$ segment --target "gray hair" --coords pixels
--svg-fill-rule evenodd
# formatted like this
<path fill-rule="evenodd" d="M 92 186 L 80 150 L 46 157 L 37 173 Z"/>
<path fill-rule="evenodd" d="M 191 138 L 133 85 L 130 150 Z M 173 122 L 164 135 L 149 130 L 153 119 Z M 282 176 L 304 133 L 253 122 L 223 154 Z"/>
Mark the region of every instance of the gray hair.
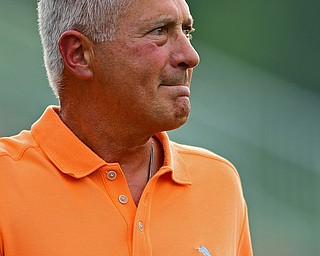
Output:
<path fill-rule="evenodd" d="M 114 40 L 117 28 L 119 18 L 127 9 L 131 0 L 38 0 L 38 22 L 39 32 L 43 48 L 44 61 L 47 72 L 49 83 L 57 97 L 61 88 L 62 84 L 64 64 L 61 55 L 59 51 L 58 42 L 62 34 L 68 30 L 76 30 L 80 32 L 96 43 Z"/>

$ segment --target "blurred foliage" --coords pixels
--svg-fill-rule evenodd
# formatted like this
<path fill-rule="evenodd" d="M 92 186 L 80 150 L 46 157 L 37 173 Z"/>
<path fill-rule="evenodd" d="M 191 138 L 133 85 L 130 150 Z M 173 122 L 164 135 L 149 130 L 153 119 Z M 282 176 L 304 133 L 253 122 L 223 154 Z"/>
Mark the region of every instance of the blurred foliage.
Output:
<path fill-rule="evenodd" d="M 255 255 L 318 255 L 320 248 L 318 241 L 320 236 L 320 99 L 319 71 L 320 63 L 319 1 L 277 0 L 249 0 L 245 1 L 217 0 L 212 1 L 188 0 L 195 20 L 196 31 L 193 42 L 201 57 L 201 63 L 195 72 L 192 88 L 192 112 L 189 122 L 180 129 L 170 132 L 170 136 L 176 141 L 205 147 L 231 160 L 237 167 L 242 179 L 245 195 L 247 200 Z M 36 1 L 24 1 L 13 0 L 0 3 L 0 118 L 0 136 L 9 136 L 29 127 L 40 116 L 47 104 L 57 104 L 46 79 L 36 21 Z"/>
<path fill-rule="evenodd" d="M 320 94 L 320 74 L 319 70 L 320 64 L 320 51 L 319 47 L 320 37 L 319 29 L 320 21 L 320 1 L 316 0 L 308 0 L 304 1 L 298 0 L 247 0 L 243 1 L 229 0 L 216 0 L 212 1 L 196 0 L 190 0 L 189 3 L 196 22 L 197 32 L 201 40 L 205 41 L 209 44 L 261 67 L 279 75 L 293 82 L 300 84 L 304 87 L 312 90 L 316 93 Z"/>

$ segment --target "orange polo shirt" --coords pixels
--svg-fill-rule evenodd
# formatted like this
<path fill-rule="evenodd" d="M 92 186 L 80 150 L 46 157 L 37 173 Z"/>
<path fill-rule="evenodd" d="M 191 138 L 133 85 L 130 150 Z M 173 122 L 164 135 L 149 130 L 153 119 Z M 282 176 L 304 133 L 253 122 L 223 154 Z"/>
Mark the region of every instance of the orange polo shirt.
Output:
<path fill-rule="evenodd" d="M 155 135 L 163 145 L 165 158 L 163 165 L 147 184 L 137 208 L 133 201 L 123 173 L 118 163 L 107 163 L 97 156 L 66 127 L 57 114 L 58 107 L 49 107 L 44 114 L 32 127 L 31 131 L 24 131 L 15 137 L 0 139 L 0 256 L 104 256 L 109 255 L 120 256 L 137 255 L 144 256 L 193 256 L 210 255 L 215 256 L 252 255 L 246 206 L 238 174 L 233 166 L 226 160 L 206 150 L 170 142 L 165 132 Z"/>

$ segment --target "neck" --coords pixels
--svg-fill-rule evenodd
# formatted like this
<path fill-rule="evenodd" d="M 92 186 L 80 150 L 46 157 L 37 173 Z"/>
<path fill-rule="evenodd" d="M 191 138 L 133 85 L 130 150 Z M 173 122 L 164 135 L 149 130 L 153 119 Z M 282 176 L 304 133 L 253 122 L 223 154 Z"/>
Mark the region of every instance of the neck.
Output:
<path fill-rule="evenodd" d="M 108 91 L 106 87 L 98 86 L 94 83 L 80 84 L 78 80 L 73 82 L 69 78 L 68 86 L 63 89 L 60 94 L 60 116 L 62 120 L 77 137 L 102 159 L 106 162 L 111 163 L 119 163 L 124 174 L 134 200 L 137 204 L 148 179 L 152 140 L 154 144 L 154 161 L 151 167 L 151 173 L 153 174 L 163 165 L 163 149 L 161 144 L 156 140 L 152 138 L 153 134 L 157 132 L 158 126 L 150 122 L 146 122 L 141 118 L 137 114 L 133 115 L 128 107 L 120 106 Z"/>
<path fill-rule="evenodd" d="M 151 168 L 152 173 L 156 172 L 161 166 L 163 161 L 162 156 L 163 154 L 161 146 L 159 142 L 153 139 L 151 134 L 149 134 L 144 131 L 139 133 L 137 127 L 122 123 L 119 124 L 118 119 L 114 120 L 105 113 L 102 115 L 98 111 L 86 109 L 77 109 L 76 113 L 69 111 L 65 108 L 61 108 L 60 112 L 60 116 L 63 121 L 76 136 L 103 160 L 110 163 L 119 163 L 126 177 L 128 183 L 133 183 L 137 180 L 146 182 L 148 178 L 152 141 L 154 140 L 154 162 Z"/>
<path fill-rule="evenodd" d="M 61 105 L 60 113 L 60 117 L 65 124 L 72 130 L 75 135 L 98 155 L 107 162 L 122 162 L 130 156 L 136 157 L 140 155 L 145 155 L 145 153 L 150 152 L 150 139 L 153 134 L 142 131 L 134 124 L 126 123 L 125 117 L 118 117 L 107 111 L 103 111 L 94 107 L 90 106 L 81 107 L 81 104 L 77 104 L 77 110 L 68 106 Z"/>

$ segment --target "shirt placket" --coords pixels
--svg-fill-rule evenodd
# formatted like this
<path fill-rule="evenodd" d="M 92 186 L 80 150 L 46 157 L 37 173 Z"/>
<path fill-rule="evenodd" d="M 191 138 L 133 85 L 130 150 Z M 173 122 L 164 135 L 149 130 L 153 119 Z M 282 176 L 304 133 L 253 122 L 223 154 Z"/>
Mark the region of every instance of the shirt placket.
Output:
<path fill-rule="evenodd" d="M 138 256 L 142 255 L 144 256 L 148 256 L 152 255 L 151 250 L 151 245 L 149 233 L 150 229 L 149 227 L 150 221 L 150 194 L 151 196 L 150 188 L 151 184 L 148 183 L 143 193 L 138 206 L 136 214 L 134 223 L 133 236 L 133 255 Z"/>
<path fill-rule="evenodd" d="M 127 224 L 128 230 L 128 243 L 130 255 L 137 256 L 152 256 L 152 248 L 150 238 L 150 221 L 151 201 L 153 190 L 157 180 L 164 171 L 159 171 L 147 184 L 143 192 L 137 208 L 133 200 L 123 172 L 118 164 L 109 165 L 102 168 L 100 172 L 104 179 L 106 189 L 109 196 L 115 206 L 123 217 Z"/>
<path fill-rule="evenodd" d="M 133 232 L 135 216 L 137 209 L 135 204 L 131 196 L 131 194 L 124 175 L 121 168 L 118 164 L 109 164 L 100 169 L 100 173 L 103 179 L 105 186 L 107 192 L 111 200 L 118 211 L 122 216 L 127 225 L 127 237 L 128 241 L 127 242 L 130 254 L 132 256 L 132 248 Z"/>

